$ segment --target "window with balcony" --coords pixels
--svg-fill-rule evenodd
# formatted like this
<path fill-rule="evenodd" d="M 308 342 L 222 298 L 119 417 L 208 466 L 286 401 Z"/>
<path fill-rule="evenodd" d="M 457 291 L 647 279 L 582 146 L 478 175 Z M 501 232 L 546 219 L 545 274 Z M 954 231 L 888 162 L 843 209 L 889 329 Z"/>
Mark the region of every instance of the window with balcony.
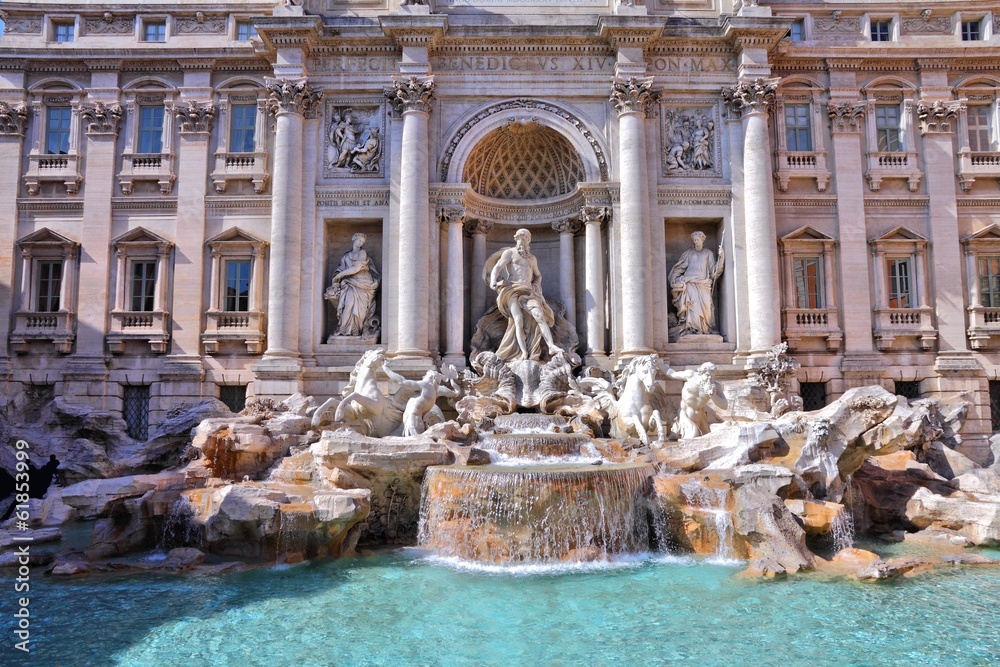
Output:
<path fill-rule="evenodd" d="M 827 153 L 825 149 L 825 124 L 818 114 L 824 107 L 822 89 L 810 81 L 793 81 L 784 84 L 778 92 L 778 108 L 775 116 L 777 143 L 775 175 L 778 183 L 778 189 L 783 192 L 787 190 L 792 179 L 797 178 L 814 179 L 819 192 L 825 191 L 830 181 L 830 173 L 827 167 Z"/>
<path fill-rule="evenodd" d="M 66 194 L 76 194 L 83 179 L 81 156 L 79 151 L 80 133 L 79 106 L 83 92 L 75 90 L 65 90 L 68 84 L 52 83 L 48 89 L 34 93 L 31 101 L 32 111 L 28 125 L 30 146 L 27 171 L 24 175 L 24 181 L 29 195 L 39 195 L 43 186 L 57 183 L 64 186 Z M 63 194 L 56 191 L 48 190 L 48 195 Z"/>
<path fill-rule="evenodd" d="M 170 276 L 172 242 L 142 227 L 138 227 L 115 239 L 112 243 L 117 259 L 114 287 L 114 307 L 111 313 L 111 328 L 106 337 L 109 350 L 114 354 L 122 354 L 131 344 L 135 353 L 151 350 L 155 353 L 166 353 L 169 347 L 170 325 L 167 299 Z"/>
<path fill-rule="evenodd" d="M 866 89 L 867 105 L 866 129 L 867 149 L 867 169 L 865 173 L 871 191 L 878 191 L 884 179 L 905 179 L 910 192 L 917 191 L 922 176 L 917 153 L 911 148 L 916 145 L 913 119 L 914 89 L 895 80 L 879 85 L 871 85 Z"/>
<path fill-rule="evenodd" d="M 927 286 L 927 239 L 904 227 L 898 227 L 872 241 L 875 279 L 875 338 L 879 349 L 884 350 L 919 346 L 920 349 L 933 349 L 938 334 L 932 320 L 932 313 Z"/>
<path fill-rule="evenodd" d="M 876 42 L 886 42 L 892 40 L 892 20 L 886 20 L 880 19 L 870 21 L 870 33 L 871 41 Z"/>
<path fill-rule="evenodd" d="M 216 151 L 216 164 L 211 176 L 215 188 L 218 193 L 225 193 L 230 183 L 249 182 L 255 194 L 263 194 L 266 190 L 268 179 L 266 144 L 267 136 L 267 116 L 265 112 L 263 91 L 250 88 L 242 86 L 221 92 L 219 122 L 222 128 L 219 145 Z"/>
<path fill-rule="evenodd" d="M 21 254 L 21 292 L 11 339 L 12 350 L 20 354 L 27 353 L 41 344 L 52 344 L 59 353 L 70 353 L 74 341 L 76 317 L 75 304 L 77 266 L 80 244 L 48 229 L 41 229 L 17 241 Z M 43 345 L 36 350 L 41 353 L 46 351 Z"/>
<path fill-rule="evenodd" d="M 265 327 L 263 307 L 265 251 L 267 245 L 265 241 L 234 226 L 207 242 L 211 256 L 211 272 L 210 301 L 207 313 L 207 324 L 202 339 L 206 354 L 216 354 L 228 347 L 231 353 L 236 352 L 239 346 L 245 346 L 246 353 L 259 354 L 264 349 Z"/>
<path fill-rule="evenodd" d="M 54 21 L 52 25 L 52 41 L 59 43 L 68 43 L 75 41 L 75 22 L 69 21 Z"/>
<path fill-rule="evenodd" d="M 126 142 L 122 154 L 122 166 L 118 176 L 122 194 L 131 195 L 138 184 L 146 184 L 151 189 L 153 181 L 161 194 L 165 195 L 171 192 L 176 176 L 173 171 L 172 137 L 174 124 L 173 111 L 173 96 L 176 91 L 164 89 L 157 83 L 124 90 L 125 122 L 123 133 Z"/>
<path fill-rule="evenodd" d="M 252 22 L 248 20 L 236 20 L 236 39 L 239 41 L 247 41 L 257 36 L 257 32 Z"/>
<path fill-rule="evenodd" d="M 70 147 L 70 136 L 72 117 L 72 109 L 68 106 L 59 106 L 46 108 L 45 147 L 45 153 L 52 155 L 64 155 L 69 153 Z"/>
<path fill-rule="evenodd" d="M 967 106 L 959 112 L 957 130 L 959 165 L 958 171 L 959 183 L 964 192 L 972 191 L 976 179 L 1000 179 L 1000 137 L 997 125 L 997 110 L 998 88 L 995 82 L 989 79 L 982 79 L 965 85 L 956 90 L 956 98 L 967 100 Z"/>
<path fill-rule="evenodd" d="M 143 23 L 143 41 L 148 42 L 166 42 L 166 20 L 145 20 Z"/>
<path fill-rule="evenodd" d="M 967 283 L 969 287 L 968 298 L 969 326 L 967 334 L 972 348 L 977 349 L 992 347 L 1000 343 L 1000 225 L 993 224 L 961 241 L 965 249 Z"/>
<path fill-rule="evenodd" d="M 829 351 L 838 349 L 843 336 L 836 304 L 836 292 L 833 286 L 835 243 L 833 238 L 807 225 L 781 238 L 779 242 L 784 266 L 783 333 L 791 349 L 805 349 L 811 345 L 809 339 L 820 339 Z"/>

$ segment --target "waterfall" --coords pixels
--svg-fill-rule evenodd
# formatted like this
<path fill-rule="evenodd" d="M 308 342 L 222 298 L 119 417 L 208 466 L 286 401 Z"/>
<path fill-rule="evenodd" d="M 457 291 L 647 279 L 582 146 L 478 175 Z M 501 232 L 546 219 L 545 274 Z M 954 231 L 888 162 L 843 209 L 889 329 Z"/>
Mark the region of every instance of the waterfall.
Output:
<path fill-rule="evenodd" d="M 194 510 L 185 499 L 181 498 L 172 503 L 163 523 L 160 537 L 157 543 L 157 549 L 169 549 L 177 547 L 197 547 L 201 545 L 201 528 L 193 522 Z"/>
<path fill-rule="evenodd" d="M 705 485 L 695 478 L 681 485 L 680 489 L 688 503 L 712 518 L 718 540 L 714 559 L 720 562 L 727 563 L 736 560 L 734 542 L 735 530 L 731 514 L 726 508 L 729 490 L 725 488 L 715 488 Z"/>
<path fill-rule="evenodd" d="M 278 518 L 279 525 L 276 549 L 276 558 L 281 559 L 293 554 L 300 554 L 305 556 L 308 545 L 309 531 L 312 521 L 312 509 L 310 505 L 296 504 L 280 504 Z"/>
<path fill-rule="evenodd" d="M 649 535 L 645 498 L 654 467 L 649 464 L 607 464 L 599 467 L 559 466 L 529 466 L 518 468 L 494 466 L 429 468 L 423 486 L 419 532 L 419 544 L 443 556 L 503 564 L 563 561 L 601 560 L 615 554 L 640 552 L 648 549 Z"/>
<path fill-rule="evenodd" d="M 573 433 L 567 434 L 546 432 L 548 433 L 484 434 L 477 444 L 479 448 L 505 456 L 521 459 L 542 459 L 550 457 L 562 457 L 575 456 L 580 454 L 582 446 L 589 443 L 589 439 L 586 435 Z"/>
<path fill-rule="evenodd" d="M 844 507 L 836 516 L 832 522 L 832 533 L 835 551 L 839 552 L 840 550 L 853 547 L 855 534 L 855 527 L 853 517 L 849 508 Z"/>

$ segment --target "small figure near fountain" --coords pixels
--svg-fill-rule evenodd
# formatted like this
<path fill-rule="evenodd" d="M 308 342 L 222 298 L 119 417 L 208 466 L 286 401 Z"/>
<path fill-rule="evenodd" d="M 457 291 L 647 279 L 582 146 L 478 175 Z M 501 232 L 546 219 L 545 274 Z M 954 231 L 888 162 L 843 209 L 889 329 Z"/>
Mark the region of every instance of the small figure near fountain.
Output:
<path fill-rule="evenodd" d="M 389 369 L 388 362 L 384 360 L 382 369 L 390 380 L 397 382 L 401 388 L 418 392 L 408 400 L 402 418 L 402 436 L 413 436 L 421 434 L 430 426 L 444 421 L 442 413 L 436 404 L 438 397 L 456 398 L 461 395 L 461 390 L 453 383 L 457 376 L 454 367 L 448 366 L 446 375 L 432 369 L 427 371 L 421 380 L 409 380 Z M 452 386 L 450 387 L 440 385 L 447 380 Z"/>
<path fill-rule="evenodd" d="M 681 402 L 674 430 L 681 439 L 691 439 L 708 433 L 707 406 L 709 402 L 717 392 L 717 385 L 713 376 L 716 370 L 715 365 L 710 362 L 705 362 L 696 370 L 676 371 L 664 365 L 663 370 L 668 378 L 685 381 L 681 391 Z"/>
<path fill-rule="evenodd" d="M 523 228 L 514 233 L 515 247 L 502 250 L 487 261 L 486 269 L 490 269 L 488 285 L 497 292 L 497 308 L 509 320 L 506 332 L 496 353 L 503 361 L 520 360 L 540 360 L 543 352 L 541 345 L 544 339 L 550 356 L 562 351 L 553 340 L 551 328 L 555 323 L 554 313 L 546 302 L 541 290 L 541 276 L 536 259 L 530 252 L 531 233 Z"/>
<path fill-rule="evenodd" d="M 379 331 L 379 322 L 376 316 L 376 292 L 379 286 L 379 273 L 364 247 L 368 237 L 360 232 L 352 235 L 353 248 L 344 254 L 330 285 L 323 296 L 329 301 L 336 304 L 337 312 L 337 327 L 334 335 L 341 336 L 375 338 Z"/>
<path fill-rule="evenodd" d="M 677 314 L 677 325 L 670 329 L 671 338 L 675 340 L 691 334 L 702 335 L 711 335 L 718 334 L 715 316 L 715 305 L 713 295 L 715 282 L 721 275 L 724 269 L 725 257 L 723 246 L 719 246 L 717 259 L 710 250 L 703 248 L 706 236 L 702 231 L 696 231 L 691 236 L 694 247 L 684 252 L 669 272 L 668 281 L 670 285 Z"/>

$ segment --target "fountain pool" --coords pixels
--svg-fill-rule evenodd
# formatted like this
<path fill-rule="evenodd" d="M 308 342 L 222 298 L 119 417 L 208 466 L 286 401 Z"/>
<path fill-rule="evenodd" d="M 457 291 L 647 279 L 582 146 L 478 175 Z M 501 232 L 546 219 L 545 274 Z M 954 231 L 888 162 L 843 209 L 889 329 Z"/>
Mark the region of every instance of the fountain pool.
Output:
<path fill-rule="evenodd" d="M 497 665 L 775 665 L 982 666 L 995 664 L 1000 638 L 994 615 L 1000 602 L 1000 577 L 995 567 L 957 568 L 884 584 L 862 584 L 800 576 L 783 581 L 750 580 L 737 576 L 739 568 L 710 565 L 702 561 L 642 555 L 602 564 L 565 564 L 525 569 L 462 565 L 412 549 L 336 561 L 213 576 L 137 575 L 60 580 L 32 578 L 33 652 L 25 665 L 160 667 L 164 665 L 206 666 Z"/>

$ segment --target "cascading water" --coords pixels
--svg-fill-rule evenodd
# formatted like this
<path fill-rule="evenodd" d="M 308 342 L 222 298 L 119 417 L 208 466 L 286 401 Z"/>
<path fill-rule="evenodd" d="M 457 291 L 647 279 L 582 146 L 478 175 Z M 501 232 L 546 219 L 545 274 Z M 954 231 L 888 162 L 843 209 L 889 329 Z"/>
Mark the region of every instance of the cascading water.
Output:
<path fill-rule="evenodd" d="M 195 512 L 188 502 L 181 498 L 171 504 L 170 509 L 164 521 L 161 534 L 157 544 L 157 549 L 168 549 L 176 547 L 196 547 L 201 546 L 201 529 L 191 520 Z"/>
<path fill-rule="evenodd" d="M 699 509 L 712 518 L 718 540 L 715 555 L 715 559 L 721 562 L 729 562 L 735 560 L 735 553 L 734 540 L 735 530 L 731 513 L 726 508 L 728 489 L 716 488 L 704 484 L 697 480 L 691 480 L 681 485 L 680 489 L 688 503 L 693 507 Z"/>
<path fill-rule="evenodd" d="M 600 466 L 527 466 L 516 468 L 491 465 L 472 467 L 454 466 L 429 468 L 424 482 L 418 543 L 439 555 L 500 564 L 602 560 L 612 555 L 638 552 L 648 549 L 649 531 L 644 500 L 654 467 L 649 464 L 607 464 Z"/>

